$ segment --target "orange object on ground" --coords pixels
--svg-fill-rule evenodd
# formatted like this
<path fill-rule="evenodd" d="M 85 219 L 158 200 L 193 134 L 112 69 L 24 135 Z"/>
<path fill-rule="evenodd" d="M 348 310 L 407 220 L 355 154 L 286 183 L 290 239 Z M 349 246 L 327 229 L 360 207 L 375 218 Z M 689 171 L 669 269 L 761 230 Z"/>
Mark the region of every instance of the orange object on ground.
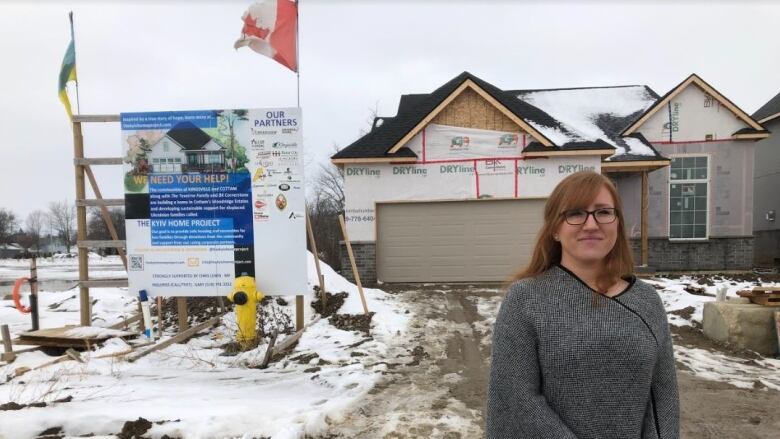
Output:
<path fill-rule="evenodd" d="M 24 314 L 27 314 L 31 312 L 31 308 L 23 306 L 21 302 L 20 291 L 21 285 L 25 282 L 29 281 L 29 278 L 21 277 L 15 281 L 12 293 L 13 301 L 17 310 Z"/>

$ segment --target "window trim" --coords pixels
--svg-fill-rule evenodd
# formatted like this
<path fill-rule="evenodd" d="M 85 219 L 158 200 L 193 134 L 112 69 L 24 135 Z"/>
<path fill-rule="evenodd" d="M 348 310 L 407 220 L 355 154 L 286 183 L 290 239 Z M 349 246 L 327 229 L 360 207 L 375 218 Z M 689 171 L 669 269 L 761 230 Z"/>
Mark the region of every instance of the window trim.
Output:
<path fill-rule="evenodd" d="M 711 188 L 712 174 L 712 153 L 702 152 L 700 153 L 680 153 L 666 155 L 670 160 L 670 166 L 666 168 L 667 172 L 667 194 L 666 198 L 667 206 L 666 218 L 667 222 L 667 239 L 672 242 L 704 242 L 709 240 L 710 236 L 710 229 L 711 217 L 710 213 L 712 192 Z M 701 238 L 671 238 L 671 184 L 674 183 L 707 183 L 707 202 L 705 232 L 705 237 Z M 707 176 L 706 180 L 702 179 L 697 179 L 671 180 L 671 159 L 685 157 L 707 157 Z"/>

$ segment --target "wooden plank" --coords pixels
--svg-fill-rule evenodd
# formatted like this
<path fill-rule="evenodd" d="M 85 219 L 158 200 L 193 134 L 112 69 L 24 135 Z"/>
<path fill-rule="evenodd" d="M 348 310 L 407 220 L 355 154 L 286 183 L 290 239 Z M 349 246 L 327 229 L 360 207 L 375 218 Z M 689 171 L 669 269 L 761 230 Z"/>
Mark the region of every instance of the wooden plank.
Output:
<path fill-rule="evenodd" d="M 120 157 L 103 157 L 99 158 L 74 158 L 74 165 L 119 165 L 123 164 L 123 159 Z"/>
<path fill-rule="evenodd" d="M 128 286 L 128 279 L 93 279 L 85 281 L 79 283 L 79 285 L 85 286 L 89 288 L 119 288 Z"/>
<path fill-rule="evenodd" d="M 30 303 L 32 323 L 32 330 L 39 330 L 39 319 L 40 315 L 39 310 L 38 291 L 37 268 L 37 259 L 34 255 L 30 260 L 30 276 L 29 280 L 30 290 Z"/>
<path fill-rule="evenodd" d="M 74 335 L 71 331 L 86 326 L 72 325 L 68 325 L 61 327 L 41 329 L 34 331 L 28 331 L 20 334 L 19 337 L 22 340 L 35 338 L 56 339 L 93 340 L 103 340 L 118 336 L 127 336 L 134 335 L 136 334 L 129 333 L 121 335 L 109 335 L 107 334 L 96 336 L 82 334 L 78 334 L 78 330 Z"/>
<path fill-rule="evenodd" d="M 2 338 L 3 348 L 2 361 L 5 361 L 9 363 L 15 361 L 15 354 L 13 351 L 13 346 L 8 325 L 4 323 L 0 328 L 0 333 Z"/>
<path fill-rule="evenodd" d="M 80 322 L 82 326 L 87 326 L 91 325 L 91 304 L 89 296 L 89 287 L 79 285 L 79 291 L 80 313 Z M 85 242 L 87 235 L 87 227 L 86 208 L 83 206 L 76 206 L 77 233 L 77 243 Z M 81 123 L 75 120 L 72 125 L 74 144 L 74 159 L 84 158 L 84 149 Z M 78 244 L 79 282 L 85 281 L 89 279 L 88 258 L 88 248 Z M 86 199 L 85 180 L 85 174 L 83 165 L 75 165 L 75 171 L 76 199 Z"/>
<path fill-rule="evenodd" d="M 369 313 L 360 278 L 356 265 L 353 253 L 350 242 L 348 236 L 344 218 L 342 214 L 338 216 L 343 235 L 344 240 L 347 248 L 348 254 L 352 268 L 354 278 L 355 278 L 365 316 L 369 314 Z"/>
<path fill-rule="evenodd" d="M 321 319 L 321 316 L 318 316 L 295 333 L 290 336 L 286 338 L 276 346 L 273 350 L 272 357 L 282 352 L 292 346 L 302 335 L 304 331 L 316 323 Z"/>
<path fill-rule="evenodd" d="M 163 300 L 161 296 L 157 296 L 156 301 L 157 305 L 158 327 L 158 334 L 157 338 L 163 337 Z M 222 304 L 222 313 L 224 313 L 224 304 Z"/>
<path fill-rule="evenodd" d="M 780 286 L 758 286 L 751 289 L 755 292 L 775 292 L 780 293 Z"/>
<path fill-rule="evenodd" d="M 186 330 L 187 330 L 188 326 L 187 318 L 188 316 L 187 303 L 187 297 L 177 297 L 176 299 L 178 319 L 179 333 L 181 333 Z"/>
<path fill-rule="evenodd" d="M 87 199 L 81 200 L 81 199 L 76 201 L 76 205 L 79 206 L 94 207 L 117 206 L 125 206 L 125 199 Z"/>
<path fill-rule="evenodd" d="M 272 357 L 273 349 L 278 335 L 277 331 L 274 331 L 271 336 L 270 340 L 263 359 L 261 363 L 258 367 L 262 369 L 266 368 Z"/>
<path fill-rule="evenodd" d="M 126 248 L 126 240 L 88 240 L 84 239 L 78 241 L 77 246 L 81 249 L 85 250 L 89 248 Z"/>
<path fill-rule="evenodd" d="M 136 322 L 140 321 L 142 319 L 142 315 L 141 314 L 137 314 L 133 316 L 113 325 L 109 326 L 110 329 L 122 329 L 129 330 L 129 325 Z"/>
<path fill-rule="evenodd" d="M 106 206 L 100 206 L 101 215 L 112 239 L 118 241 L 119 239 L 118 234 L 113 223 L 113 220 Z M 102 200 L 102 195 L 94 175 L 89 165 L 84 166 L 84 170 L 91 184 L 93 192 L 98 200 Z M 127 271 L 128 265 L 127 259 L 123 248 L 117 248 L 117 251 L 122 261 L 126 271 Z"/>
<path fill-rule="evenodd" d="M 72 120 L 74 123 L 87 122 L 120 122 L 120 115 L 116 114 L 102 115 L 86 115 L 82 114 L 80 115 L 73 115 Z"/>
<path fill-rule="evenodd" d="M 775 320 L 775 325 L 778 344 L 778 352 L 780 355 L 780 311 L 776 311 L 774 314 Z"/>
<path fill-rule="evenodd" d="M 305 221 L 310 244 L 314 258 L 316 271 L 319 282 L 322 306 L 323 312 L 326 308 L 327 304 L 327 298 L 324 283 L 324 278 L 321 273 L 319 255 L 309 216 L 308 209 L 305 212 L 306 216 Z"/>
<path fill-rule="evenodd" d="M 166 340 L 156 344 L 142 351 L 131 354 L 126 358 L 128 362 L 133 362 L 153 352 L 164 348 L 174 343 L 185 341 L 201 331 L 219 323 L 221 316 L 211 318 L 207 321 L 186 330 Z"/>
<path fill-rule="evenodd" d="M 750 297 L 750 301 L 757 304 L 764 306 L 780 306 L 780 294 L 776 295 L 763 295 Z"/>
<path fill-rule="evenodd" d="M 301 330 L 304 326 L 304 300 L 302 295 L 296 295 L 296 330 Z"/>

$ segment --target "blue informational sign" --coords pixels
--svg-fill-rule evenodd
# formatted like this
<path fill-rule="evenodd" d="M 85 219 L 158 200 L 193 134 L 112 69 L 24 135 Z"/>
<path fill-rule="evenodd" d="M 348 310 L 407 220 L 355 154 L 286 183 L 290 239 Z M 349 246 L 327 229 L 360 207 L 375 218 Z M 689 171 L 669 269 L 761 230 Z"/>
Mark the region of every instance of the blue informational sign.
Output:
<path fill-rule="evenodd" d="M 150 222 L 152 245 L 186 246 L 195 245 L 252 245 L 253 238 L 250 175 L 245 173 L 195 174 L 162 174 L 149 176 L 149 194 Z"/>
<path fill-rule="evenodd" d="M 217 117 L 219 112 L 214 110 L 207 110 L 203 111 L 187 111 L 165 112 L 143 113 L 122 113 L 120 121 L 122 130 L 169 130 L 181 122 L 188 122 L 201 129 L 216 128 L 218 123 Z"/>
<path fill-rule="evenodd" d="M 245 275 L 254 276 L 258 289 L 268 295 L 310 294 L 307 284 L 305 214 L 300 113 L 298 108 L 268 108 L 195 111 L 121 113 L 129 287 L 131 291 L 145 290 L 152 296 L 223 296 L 230 292 L 236 277 Z"/>

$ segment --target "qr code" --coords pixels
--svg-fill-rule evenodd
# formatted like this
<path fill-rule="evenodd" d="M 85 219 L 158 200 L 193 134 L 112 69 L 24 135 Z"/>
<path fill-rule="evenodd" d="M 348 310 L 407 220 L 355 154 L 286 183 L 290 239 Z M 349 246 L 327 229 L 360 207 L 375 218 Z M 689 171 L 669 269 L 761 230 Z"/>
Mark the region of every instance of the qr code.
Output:
<path fill-rule="evenodd" d="M 144 271 L 144 255 L 129 255 L 129 271 Z"/>

